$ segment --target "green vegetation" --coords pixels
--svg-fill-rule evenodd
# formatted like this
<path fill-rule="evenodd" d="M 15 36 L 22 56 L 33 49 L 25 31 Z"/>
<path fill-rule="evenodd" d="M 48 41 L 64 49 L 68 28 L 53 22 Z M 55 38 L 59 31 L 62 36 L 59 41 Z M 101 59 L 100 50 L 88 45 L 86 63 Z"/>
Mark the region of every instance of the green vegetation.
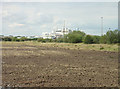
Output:
<path fill-rule="evenodd" d="M 107 43 L 107 39 L 106 35 L 102 35 L 104 36 L 101 36 L 99 41 L 100 43 L 105 44 Z"/>
<path fill-rule="evenodd" d="M 12 41 L 16 41 L 19 42 L 21 40 L 16 38 L 18 37 L 12 37 L 11 39 Z"/>
<path fill-rule="evenodd" d="M 37 38 L 29 39 L 25 37 L 22 37 L 18 39 L 17 37 L 5 37 L 1 39 L 4 41 L 18 41 L 16 42 L 23 41 L 36 41 L 45 43 L 47 42 L 51 42 L 66 43 L 78 43 L 93 44 L 101 44 L 99 43 L 104 44 L 113 44 L 120 43 L 120 31 L 116 30 L 112 31 L 109 31 L 105 34 L 102 36 L 87 35 L 83 32 L 79 31 L 74 31 L 66 35 L 63 35 L 65 36 L 60 38 L 54 39 L 49 39 Z"/>
<path fill-rule="evenodd" d="M 100 42 L 100 36 L 93 36 L 93 43 L 95 44 L 99 44 Z"/>
<path fill-rule="evenodd" d="M 85 40 L 84 38 L 84 43 L 87 44 L 92 44 L 93 43 L 93 39 L 91 35 L 86 35 Z"/>
<path fill-rule="evenodd" d="M 20 41 L 26 41 L 29 40 L 25 37 L 22 37 L 21 36 Z"/>
<path fill-rule="evenodd" d="M 10 37 L 6 37 L 2 38 L 2 41 L 12 41 L 12 38 Z"/>
<path fill-rule="evenodd" d="M 73 32 L 66 35 L 65 34 L 64 41 L 64 42 L 71 43 L 79 43 L 83 42 L 83 39 L 85 35 L 85 33 L 80 31 L 73 31 Z"/>
<path fill-rule="evenodd" d="M 48 39 L 38 38 L 37 41 L 40 42 L 44 43 L 48 42 L 52 42 L 53 40 L 52 39 Z"/>
<path fill-rule="evenodd" d="M 106 39 L 107 39 L 107 42 L 108 44 L 112 44 L 112 43 L 118 43 L 118 38 L 120 39 L 120 35 L 118 35 L 118 33 L 119 31 L 118 30 L 115 30 L 115 31 L 109 31 L 106 33 Z M 118 37 L 119 36 L 119 37 Z"/>

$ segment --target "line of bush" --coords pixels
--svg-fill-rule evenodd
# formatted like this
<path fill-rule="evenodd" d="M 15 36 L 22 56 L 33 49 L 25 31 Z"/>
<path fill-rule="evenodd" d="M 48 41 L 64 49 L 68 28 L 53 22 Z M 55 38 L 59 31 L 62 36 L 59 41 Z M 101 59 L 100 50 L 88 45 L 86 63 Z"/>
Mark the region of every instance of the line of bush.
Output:
<path fill-rule="evenodd" d="M 93 35 L 87 35 L 83 32 L 79 31 L 73 31 L 73 32 L 66 35 L 62 38 L 57 39 L 57 42 L 61 42 L 72 43 L 82 43 L 82 42 L 86 44 L 100 44 L 98 43 L 107 44 L 111 44 L 120 43 L 120 31 L 119 30 L 115 30 L 113 31 L 109 31 L 105 34 L 101 36 Z"/>
<path fill-rule="evenodd" d="M 93 44 L 97 44 L 101 43 L 106 44 L 111 44 L 120 43 L 120 31 L 116 30 L 112 31 L 109 31 L 105 34 L 102 36 L 87 35 L 83 32 L 79 31 L 74 31 L 66 35 L 63 35 L 65 36 L 60 38 L 54 39 L 49 39 L 37 38 L 29 39 L 25 37 L 22 37 L 18 39 L 17 37 L 5 37 L 1 39 L 4 41 L 18 41 L 16 42 L 23 41 L 36 41 L 45 43 L 46 42 L 57 42 L 62 43 L 60 42 L 69 43 L 78 43 Z"/>

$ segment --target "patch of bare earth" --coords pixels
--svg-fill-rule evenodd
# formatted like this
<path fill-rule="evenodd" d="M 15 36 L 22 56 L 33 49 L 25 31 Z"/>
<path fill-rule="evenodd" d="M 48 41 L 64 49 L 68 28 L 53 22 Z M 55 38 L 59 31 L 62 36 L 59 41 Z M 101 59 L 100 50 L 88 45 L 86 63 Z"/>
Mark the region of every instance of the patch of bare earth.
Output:
<path fill-rule="evenodd" d="M 3 82 L 3 86 L 7 86 L 26 87 L 34 87 L 38 86 L 49 87 L 53 86 L 56 87 L 62 86 L 67 87 L 105 87 L 103 86 L 109 87 L 113 87 L 118 86 L 118 61 L 117 63 L 118 57 L 117 52 L 109 52 L 91 51 L 77 50 L 71 49 L 73 50 L 55 47 L 37 46 L 31 46 L 20 44 L 3 44 L 2 51 L 2 56 L 3 60 L 2 61 L 2 74 L 3 74 L 2 78 Z"/>

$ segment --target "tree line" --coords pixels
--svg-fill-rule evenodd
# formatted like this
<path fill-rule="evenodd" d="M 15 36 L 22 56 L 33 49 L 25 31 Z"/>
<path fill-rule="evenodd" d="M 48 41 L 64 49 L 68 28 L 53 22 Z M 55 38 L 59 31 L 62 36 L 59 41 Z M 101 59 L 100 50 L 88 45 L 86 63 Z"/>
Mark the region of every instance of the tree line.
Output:
<path fill-rule="evenodd" d="M 101 36 L 93 35 L 88 35 L 83 32 L 79 31 L 73 31 L 73 32 L 68 34 L 63 37 L 65 38 L 59 38 L 58 41 L 59 42 L 74 43 L 78 43 L 93 44 L 101 44 L 99 43 L 106 44 L 111 44 L 120 43 L 120 31 L 119 30 L 115 30 L 113 31 L 109 30 L 107 33 Z"/>
<path fill-rule="evenodd" d="M 25 37 L 22 37 L 18 39 L 17 37 L 6 37 L 2 38 L 2 41 L 18 41 L 16 42 L 25 41 L 36 41 L 45 43 L 46 42 L 56 42 L 63 43 L 61 42 L 66 43 L 78 43 L 93 44 L 101 44 L 99 43 L 106 44 L 113 44 L 120 43 L 120 31 L 118 30 L 111 31 L 111 30 L 109 31 L 105 34 L 101 36 L 93 35 L 88 35 L 81 31 L 74 31 L 68 34 L 64 35 L 64 37 L 53 39 L 49 39 L 37 38 L 29 39 Z"/>

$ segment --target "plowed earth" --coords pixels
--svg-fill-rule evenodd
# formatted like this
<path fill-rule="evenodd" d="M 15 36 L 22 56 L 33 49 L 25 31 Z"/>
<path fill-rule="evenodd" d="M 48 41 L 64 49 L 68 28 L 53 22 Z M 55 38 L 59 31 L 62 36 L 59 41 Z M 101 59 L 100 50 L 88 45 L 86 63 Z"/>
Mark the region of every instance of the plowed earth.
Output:
<path fill-rule="evenodd" d="M 3 44 L 2 49 L 2 74 L 3 86 L 27 87 L 34 87 L 38 86 L 45 87 L 92 87 L 105 87 L 103 86 L 109 87 L 113 87 L 118 86 L 118 53 L 116 52 L 101 51 L 83 50 L 68 49 L 56 47 L 42 46 L 38 46 L 22 44 Z"/>

